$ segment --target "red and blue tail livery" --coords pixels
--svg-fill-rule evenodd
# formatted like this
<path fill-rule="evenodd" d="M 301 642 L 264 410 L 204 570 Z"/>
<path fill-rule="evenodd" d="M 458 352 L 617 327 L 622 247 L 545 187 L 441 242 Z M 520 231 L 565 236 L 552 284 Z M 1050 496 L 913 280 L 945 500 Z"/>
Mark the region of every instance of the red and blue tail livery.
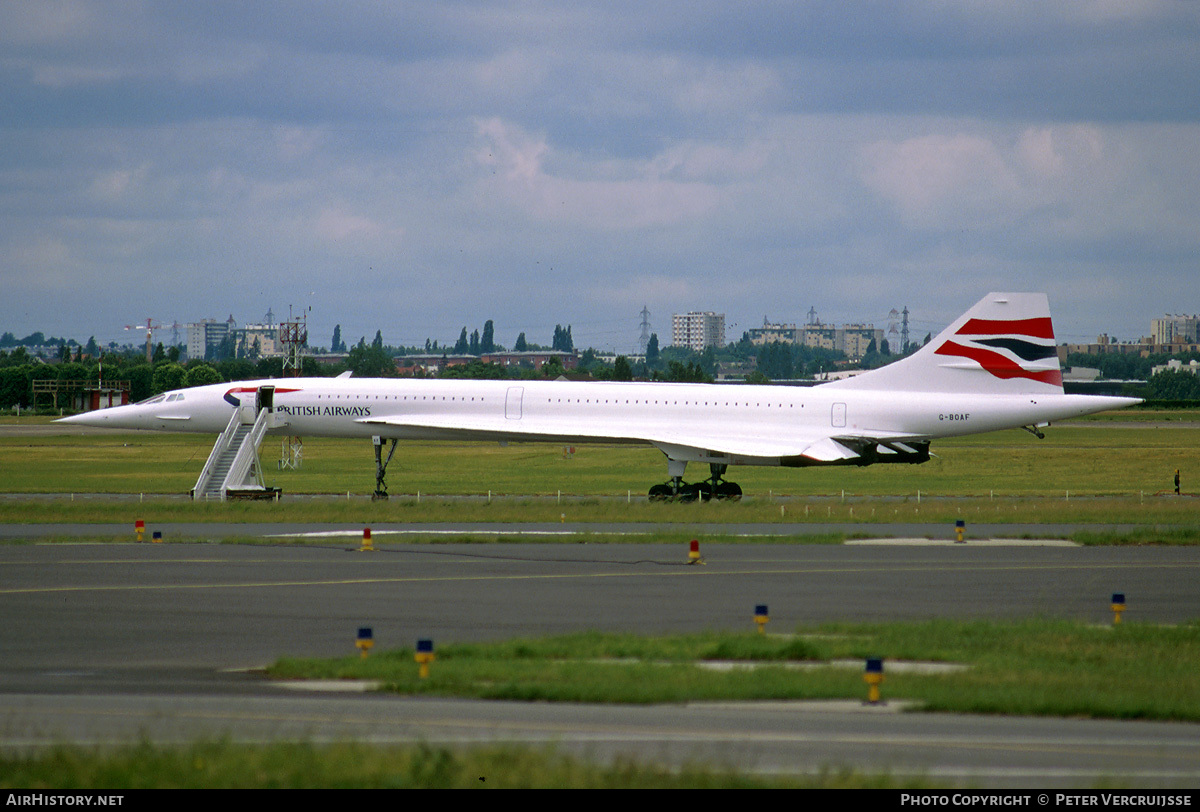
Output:
<path fill-rule="evenodd" d="M 952 393 L 958 395 L 990 395 L 1063 394 L 1062 382 L 1047 296 L 1040 293 L 990 293 L 915 353 L 888 366 L 826 386 L 846 389 L 903 392 Z"/>
<path fill-rule="evenodd" d="M 1061 387 L 1062 378 L 1058 363 L 1051 318 L 1043 317 L 1004 320 L 972 318 L 960 327 L 951 338 L 945 340 L 933 351 L 938 355 L 963 357 L 978 363 L 986 372 L 1002 380 L 1023 378 Z"/>

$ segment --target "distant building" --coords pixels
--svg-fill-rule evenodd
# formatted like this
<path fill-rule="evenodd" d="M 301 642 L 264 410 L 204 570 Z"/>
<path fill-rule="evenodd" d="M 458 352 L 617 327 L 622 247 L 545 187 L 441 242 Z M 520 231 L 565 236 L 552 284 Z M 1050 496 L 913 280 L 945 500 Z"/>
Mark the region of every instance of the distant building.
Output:
<path fill-rule="evenodd" d="M 760 346 L 770 343 L 784 343 L 791 344 L 802 343 L 799 336 L 799 332 L 795 324 L 773 324 L 764 318 L 764 325 L 760 328 L 753 328 L 746 332 L 750 341 L 754 346 Z"/>
<path fill-rule="evenodd" d="M 882 350 L 883 330 L 870 325 L 854 324 L 840 326 L 816 323 L 812 323 L 799 327 L 793 324 L 773 324 L 765 320 L 763 327 L 750 329 L 747 334 L 752 344 L 759 346 L 774 342 L 778 343 L 795 344 L 841 352 L 850 358 L 860 358 L 866 354 L 873 341 L 878 352 Z"/>
<path fill-rule="evenodd" d="M 1151 320 L 1151 336 L 1155 344 L 1191 344 L 1200 343 L 1200 316 L 1173 315 Z"/>
<path fill-rule="evenodd" d="M 475 361 L 499 365 L 506 368 L 511 367 L 524 366 L 539 370 L 551 359 L 556 359 L 561 363 L 564 370 L 572 370 L 578 367 L 579 358 L 578 353 L 552 350 L 522 352 L 510 351 L 484 354 L 479 356 L 438 353 L 406 355 L 396 359 L 398 372 L 411 374 L 417 372 L 429 374 L 435 374 L 446 368 L 469 364 Z"/>
<path fill-rule="evenodd" d="M 1122 342 L 1102 333 L 1092 344 L 1063 344 L 1059 346 L 1059 360 L 1064 362 L 1067 355 L 1074 353 L 1101 355 L 1106 354 L 1131 354 L 1146 357 L 1152 354 L 1178 354 L 1200 351 L 1200 315 L 1168 315 L 1161 318 L 1152 319 L 1150 335 L 1132 341 Z"/>
<path fill-rule="evenodd" d="M 504 367 L 527 366 L 539 370 L 552 359 L 557 359 L 566 371 L 578 368 L 579 356 L 575 351 L 544 350 L 542 351 L 507 351 L 482 354 L 479 358 L 482 362 L 497 364 Z"/>
<path fill-rule="evenodd" d="M 716 378 L 717 381 L 727 381 L 744 380 L 757 369 L 757 358 L 752 355 L 744 361 L 736 363 L 718 362 Z"/>
<path fill-rule="evenodd" d="M 236 323 L 231 316 L 227 321 L 218 321 L 211 319 L 206 319 L 187 325 L 188 337 L 186 354 L 188 360 L 203 360 L 211 355 L 229 335 L 230 331 L 236 328 Z"/>
<path fill-rule="evenodd" d="M 801 333 L 801 343 L 806 346 L 831 350 L 840 350 L 840 343 L 837 326 L 832 325 L 814 324 L 806 324 Z"/>
<path fill-rule="evenodd" d="M 316 362 L 326 366 L 330 366 L 344 364 L 348 361 L 349 355 L 345 352 L 338 352 L 334 353 L 313 353 L 305 356 L 306 359 L 311 359 Z"/>
<path fill-rule="evenodd" d="M 1189 334 L 1165 328 L 1158 324 L 1159 320 L 1154 320 L 1154 325 L 1158 330 L 1159 335 L 1142 337 L 1135 341 L 1123 342 L 1118 341 L 1105 334 L 1100 335 L 1095 343 L 1087 344 L 1061 344 L 1058 348 L 1059 362 L 1065 362 L 1068 355 L 1077 353 L 1094 355 L 1117 354 L 1137 355 L 1147 357 L 1153 354 L 1178 354 L 1200 352 L 1200 341 L 1183 339 L 1189 338 Z M 1167 342 L 1158 341 L 1157 338 L 1173 338 Z"/>
<path fill-rule="evenodd" d="M 707 311 L 672 315 L 672 345 L 684 346 L 700 353 L 708 346 L 720 347 L 725 345 L 725 315 Z"/>
<path fill-rule="evenodd" d="M 1066 367 L 1061 370 L 1062 377 L 1064 384 L 1068 382 L 1093 382 L 1098 380 L 1100 376 L 1100 370 L 1097 368 L 1075 366 L 1073 367 Z"/>
<path fill-rule="evenodd" d="M 222 344 L 232 337 L 233 344 L 230 350 L 236 357 L 252 360 L 283 355 L 284 349 L 281 339 L 282 324 L 248 324 L 239 328 L 231 315 L 226 321 L 206 319 L 187 325 L 186 359 L 191 360 L 201 360 L 212 358 Z"/>
<path fill-rule="evenodd" d="M 1063 344 L 1058 346 L 1058 352 L 1060 363 L 1065 363 L 1068 355 L 1077 353 L 1093 355 L 1123 354 L 1146 356 L 1156 350 L 1151 338 L 1145 337 L 1133 342 L 1121 342 L 1105 334 L 1098 336 L 1096 342 L 1088 344 Z"/>
<path fill-rule="evenodd" d="M 839 327 L 839 349 L 849 358 L 862 358 L 870 349 L 873 342 L 876 352 L 882 352 L 883 330 L 875 328 L 871 325 L 851 324 Z"/>
<path fill-rule="evenodd" d="M 617 358 L 623 356 L 631 364 L 636 364 L 645 361 L 645 356 L 640 354 L 622 353 L 606 351 L 598 351 L 595 356 L 597 360 L 610 365 L 614 364 Z"/>
<path fill-rule="evenodd" d="M 399 357 L 395 359 L 397 372 L 401 374 L 436 374 L 442 370 L 450 367 L 467 365 L 473 361 L 478 360 L 477 356 L 442 353 L 435 354 L 416 354 Z"/>
<path fill-rule="evenodd" d="M 235 328 L 231 331 L 234 336 L 236 357 L 252 360 L 282 355 L 282 349 L 280 341 L 280 326 L 268 324 L 248 324 L 240 328 Z"/>
<path fill-rule="evenodd" d="M 1151 372 L 1152 376 L 1161 372 L 1170 371 L 1174 372 L 1176 371 L 1189 372 L 1194 375 L 1200 373 L 1200 363 L 1193 359 L 1186 364 L 1177 359 L 1172 359 L 1163 365 L 1156 365 L 1152 367 Z"/>
<path fill-rule="evenodd" d="M 863 374 L 869 370 L 855 369 L 849 370 L 839 370 L 824 372 L 819 372 L 813 375 L 813 379 L 820 382 L 825 382 L 848 379 Z"/>

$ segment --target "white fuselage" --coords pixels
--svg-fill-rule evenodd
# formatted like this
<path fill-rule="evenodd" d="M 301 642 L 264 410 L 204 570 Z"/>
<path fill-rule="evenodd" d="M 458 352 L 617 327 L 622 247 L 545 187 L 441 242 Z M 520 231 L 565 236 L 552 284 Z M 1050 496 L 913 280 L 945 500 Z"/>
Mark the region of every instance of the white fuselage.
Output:
<path fill-rule="evenodd" d="M 636 443 L 656 446 L 667 458 L 671 495 L 736 496 L 741 491 L 721 479 L 728 465 L 869 465 L 879 463 L 920 463 L 929 459 L 930 440 L 1024 426 L 1031 427 L 1137 403 L 1135 399 L 1064 394 L 1048 301 L 1043 293 L 989 293 L 933 339 L 902 360 L 851 378 L 812 387 L 627 382 L 501 381 L 405 379 L 300 378 L 211 385 L 169 393 L 143 403 L 67 418 L 68 422 L 111 427 L 216 433 L 232 427 L 235 408 L 241 422 L 296 436 L 359 437 L 406 439 Z M 687 491 L 680 484 L 689 462 L 708 462 L 713 475 L 704 489 Z M 377 460 L 379 483 L 386 464 Z M 656 486 L 651 497 L 665 493 Z"/>
<path fill-rule="evenodd" d="M 1055 394 L 1021 395 L 891 392 L 814 387 L 657 383 L 321 378 L 292 378 L 218 384 L 171 392 L 153 401 L 79 415 L 67 421 L 116 428 L 218 433 L 224 429 L 236 407 L 230 399 L 252 408 L 259 387 L 273 387 L 274 433 L 312 437 L 373 437 L 408 439 L 467 439 L 584 443 L 597 441 L 711 448 L 707 453 L 667 453 L 674 458 L 734 464 L 772 464 L 821 437 L 838 435 L 927 440 L 1051 422 L 1130 404 L 1130 399 Z M 711 437 L 709 443 L 696 443 L 696 437 Z"/>

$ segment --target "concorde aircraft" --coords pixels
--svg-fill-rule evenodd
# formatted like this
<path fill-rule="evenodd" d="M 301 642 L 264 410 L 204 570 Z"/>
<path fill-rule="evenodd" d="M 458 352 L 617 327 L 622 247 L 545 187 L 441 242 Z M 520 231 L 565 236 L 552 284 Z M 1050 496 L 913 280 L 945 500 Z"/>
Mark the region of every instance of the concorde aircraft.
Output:
<path fill-rule="evenodd" d="M 990 293 L 912 356 L 857 376 L 811 387 L 633 382 L 501 381 L 349 378 L 291 378 L 215 384 L 164 393 L 137 404 L 94 411 L 59 421 L 90 426 L 184 432 L 222 433 L 236 412 L 270 412 L 268 431 L 277 435 L 374 438 L 378 496 L 386 495 L 384 476 L 398 440 L 467 440 L 552 442 L 557 444 L 622 443 L 655 445 L 666 457 L 668 480 L 650 487 L 649 497 L 665 499 L 727 498 L 741 495 L 739 485 L 724 478 L 729 465 L 807 466 L 926 462 L 933 439 L 1021 427 L 1040 437 L 1039 428 L 1055 421 L 1131 405 L 1138 399 L 1064 394 L 1046 295 L 1034 293 Z M 701 482 L 683 482 L 687 463 L 708 463 L 710 476 Z M 385 462 L 380 451 L 388 438 L 393 444 Z"/>

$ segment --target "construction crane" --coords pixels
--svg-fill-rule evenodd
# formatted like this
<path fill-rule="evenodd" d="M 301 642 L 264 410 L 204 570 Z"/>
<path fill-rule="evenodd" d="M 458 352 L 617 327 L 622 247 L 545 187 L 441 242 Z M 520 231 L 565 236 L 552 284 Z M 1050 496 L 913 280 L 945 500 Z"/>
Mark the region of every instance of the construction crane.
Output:
<path fill-rule="evenodd" d="M 152 319 L 146 318 L 146 325 L 125 325 L 124 330 L 135 330 L 146 329 L 146 359 L 147 363 L 152 363 L 152 353 L 153 331 L 164 328 L 161 323 L 154 323 Z"/>

